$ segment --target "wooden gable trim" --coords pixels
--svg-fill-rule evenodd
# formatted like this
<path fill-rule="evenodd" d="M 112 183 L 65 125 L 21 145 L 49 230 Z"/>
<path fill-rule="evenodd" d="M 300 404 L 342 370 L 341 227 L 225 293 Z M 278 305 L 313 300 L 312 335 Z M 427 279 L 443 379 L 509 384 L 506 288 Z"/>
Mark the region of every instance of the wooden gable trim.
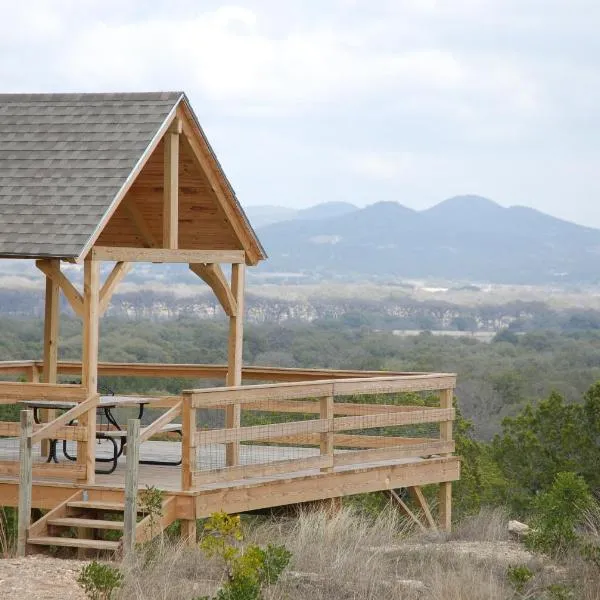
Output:
<path fill-rule="evenodd" d="M 215 195 L 218 206 L 225 220 L 230 226 L 246 253 L 247 264 L 255 265 L 266 256 L 252 228 L 245 217 L 222 170 L 215 157 L 214 153 L 189 104 L 185 101 L 180 103 L 177 113 L 181 121 L 184 138 L 191 150 L 198 167 L 203 171 Z"/>

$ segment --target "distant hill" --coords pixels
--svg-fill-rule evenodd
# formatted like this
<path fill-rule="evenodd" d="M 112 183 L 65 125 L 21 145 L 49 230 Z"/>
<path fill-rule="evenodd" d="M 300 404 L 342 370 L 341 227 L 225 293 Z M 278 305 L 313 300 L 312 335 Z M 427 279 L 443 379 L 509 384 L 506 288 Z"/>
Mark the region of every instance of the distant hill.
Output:
<path fill-rule="evenodd" d="M 295 209 L 271 205 L 248 206 L 244 210 L 255 229 L 264 226 L 275 223 L 297 219 L 304 220 L 315 220 L 337 217 L 347 213 L 359 210 L 357 206 L 346 202 L 326 202 L 309 207 L 305 209 Z"/>
<path fill-rule="evenodd" d="M 345 203 L 329 203 L 308 209 L 309 218 L 299 216 L 307 211 L 298 211 L 293 218 L 256 227 L 269 256 L 269 260 L 260 268 L 266 271 L 303 272 L 324 277 L 375 276 L 394 276 L 408 278 L 435 278 L 506 283 L 600 282 L 600 231 L 561 220 L 527 207 L 515 206 L 506 208 L 488 199 L 477 196 L 458 196 L 446 200 L 427 210 L 416 211 L 394 202 L 379 202 L 361 209 Z"/>

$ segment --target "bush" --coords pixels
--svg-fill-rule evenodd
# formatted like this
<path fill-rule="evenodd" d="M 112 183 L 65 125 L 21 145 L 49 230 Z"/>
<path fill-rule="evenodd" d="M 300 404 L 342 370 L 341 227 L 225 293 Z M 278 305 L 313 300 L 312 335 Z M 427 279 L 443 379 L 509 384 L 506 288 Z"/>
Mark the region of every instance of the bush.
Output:
<path fill-rule="evenodd" d="M 585 511 L 590 508 L 593 503 L 593 499 L 585 480 L 579 475 L 569 472 L 561 472 L 555 478 L 554 482 L 548 491 L 541 493 L 534 502 L 536 512 L 531 533 L 526 537 L 526 544 L 532 549 L 554 555 L 561 551 L 576 547 L 578 540 L 576 528 L 582 521 Z"/>
<path fill-rule="evenodd" d="M 111 600 L 114 591 L 121 587 L 123 580 L 123 575 L 118 569 L 109 565 L 95 561 L 83 567 L 78 577 L 77 581 L 91 600 Z"/>

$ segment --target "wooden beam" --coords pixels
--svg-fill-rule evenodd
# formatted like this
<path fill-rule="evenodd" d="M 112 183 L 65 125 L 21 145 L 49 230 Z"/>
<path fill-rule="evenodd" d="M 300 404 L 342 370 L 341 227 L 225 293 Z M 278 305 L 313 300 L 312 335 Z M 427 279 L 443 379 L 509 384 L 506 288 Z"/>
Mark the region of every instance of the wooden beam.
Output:
<path fill-rule="evenodd" d="M 203 281 L 209 285 L 215 294 L 226 314 L 231 317 L 237 315 L 237 303 L 234 295 L 220 266 L 214 263 L 203 264 L 189 264 L 190 270 L 200 277 Z"/>
<path fill-rule="evenodd" d="M 163 248 L 174 249 L 178 249 L 178 203 L 179 175 L 179 138 L 180 120 L 176 118 L 171 127 L 164 137 L 164 181 L 163 204 L 163 233 L 162 244 Z"/>
<path fill-rule="evenodd" d="M 161 428 L 171 422 L 175 418 L 181 414 L 182 401 L 181 400 L 157 419 L 141 431 L 140 440 L 140 444 L 150 439 L 154 435 L 160 432 Z"/>
<path fill-rule="evenodd" d="M 110 302 L 110 300 L 116 288 L 131 269 L 131 263 L 125 262 L 117 262 L 104 283 L 100 291 L 99 308 L 99 314 L 102 315 L 106 310 Z"/>
<path fill-rule="evenodd" d="M 127 445 L 124 518 L 123 548 L 125 556 L 128 558 L 132 557 L 135 548 L 137 516 L 137 502 L 139 471 L 140 423 L 139 419 L 129 419 L 127 423 Z"/>
<path fill-rule="evenodd" d="M 441 529 L 447 532 L 451 532 L 452 508 L 452 482 L 441 482 L 438 493 L 438 520 Z M 450 442 L 453 438 L 453 425 L 452 421 L 445 421 L 440 423 L 440 440 Z M 445 389 L 440 392 L 440 408 L 450 409 L 453 405 L 453 389 Z"/>
<path fill-rule="evenodd" d="M 193 475 L 196 470 L 197 454 L 196 450 L 197 444 L 196 440 L 197 436 L 196 415 L 196 410 L 193 406 L 192 399 L 190 394 L 184 394 L 182 408 L 182 454 L 181 477 L 181 490 L 190 490 L 193 486 Z"/>
<path fill-rule="evenodd" d="M 43 366 L 43 382 L 48 383 L 56 383 L 57 379 L 58 346 L 60 309 L 60 287 L 56 279 L 46 275 L 45 298 L 44 331 Z M 48 409 L 43 409 L 40 414 L 41 422 L 47 422 L 53 420 L 56 415 L 54 410 Z M 48 456 L 50 445 L 49 440 L 43 440 L 41 451 L 42 456 Z M 52 270 L 55 271 L 60 270 L 60 262 L 56 258 L 48 261 Z"/>
<path fill-rule="evenodd" d="M 389 491 L 390 498 L 398 504 L 403 512 L 417 525 L 422 532 L 426 532 L 426 528 L 417 516 L 412 512 L 408 506 L 396 492 L 394 489 Z"/>
<path fill-rule="evenodd" d="M 34 400 L 78 401 L 85 400 L 88 396 L 87 391 L 82 385 L 66 384 L 27 383 L 21 382 L 6 382 L 2 381 L 0 384 L 0 404 L 5 403 L 13 404 L 17 401 L 26 400 Z"/>
<path fill-rule="evenodd" d="M 90 253 L 96 260 L 101 260 L 122 262 L 186 263 L 243 263 L 245 252 L 241 250 L 188 250 L 153 248 L 135 248 L 123 247 L 95 246 Z"/>
<path fill-rule="evenodd" d="M 99 310 L 99 261 L 96 260 L 91 252 L 84 260 L 84 305 L 83 328 L 82 369 L 82 385 L 87 388 L 90 395 L 95 395 L 97 391 L 98 377 Z M 78 443 L 77 458 L 78 463 L 86 465 L 86 483 L 95 483 L 95 450 L 96 410 L 91 410 L 82 414 L 80 420 L 81 425 L 88 428 L 88 441 Z"/>
<path fill-rule="evenodd" d="M 236 302 L 237 307 L 236 316 L 229 316 L 228 367 L 226 386 L 240 386 L 242 381 L 243 324 L 245 264 L 233 264 L 231 275 L 231 290 Z M 241 423 L 241 409 L 239 403 L 235 403 L 226 407 L 225 413 L 225 428 L 239 428 Z M 235 442 L 226 445 L 226 466 L 234 466 L 239 464 L 239 443 Z"/>
<path fill-rule="evenodd" d="M 26 553 L 28 531 L 31 523 L 32 491 L 32 446 L 33 412 L 30 410 L 22 410 L 20 414 L 20 423 L 21 427 L 20 438 L 20 449 L 19 458 L 20 464 L 18 524 L 17 556 L 23 557 Z"/>
<path fill-rule="evenodd" d="M 420 486 L 416 485 L 408 488 L 410 494 L 413 499 L 418 505 L 422 511 L 425 519 L 429 526 L 433 531 L 437 531 L 437 526 L 435 521 L 433 517 L 427 501 L 421 490 Z"/>
<path fill-rule="evenodd" d="M 145 220 L 139 208 L 132 197 L 123 205 L 138 232 L 147 247 L 152 248 L 156 248 L 161 245 L 156 240 Z"/>
<path fill-rule="evenodd" d="M 321 456 L 328 456 L 332 462 L 332 466 L 323 467 L 321 471 L 330 471 L 333 469 L 334 449 L 334 434 L 333 430 L 334 408 L 334 400 L 333 396 L 326 396 L 320 399 L 320 419 L 326 421 L 329 425 L 328 429 L 320 434 L 320 452 Z"/>
<path fill-rule="evenodd" d="M 53 260 L 36 260 L 36 266 L 47 276 L 54 280 L 60 287 L 73 310 L 77 316 L 82 317 L 83 313 L 83 299 L 81 294 L 62 272 L 60 268 L 60 263 Z"/>

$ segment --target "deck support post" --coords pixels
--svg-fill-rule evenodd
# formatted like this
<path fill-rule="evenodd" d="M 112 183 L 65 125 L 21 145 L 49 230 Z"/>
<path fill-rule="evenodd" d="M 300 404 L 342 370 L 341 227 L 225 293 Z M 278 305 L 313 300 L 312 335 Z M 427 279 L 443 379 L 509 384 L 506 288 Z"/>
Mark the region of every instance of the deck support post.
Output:
<path fill-rule="evenodd" d="M 333 470 L 334 452 L 334 432 L 333 428 L 334 408 L 334 396 L 327 396 L 320 399 L 320 420 L 329 420 L 329 426 L 328 431 L 320 434 L 320 452 L 321 456 L 327 456 L 331 458 L 331 466 L 324 467 L 320 468 L 322 472 L 330 472 Z"/>
<path fill-rule="evenodd" d="M 83 327 L 82 372 L 82 385 L 87 389 L 88 395 L 96 394 L 98 383 L 98 349 L 99 327 L 99 262 L 92 257 L 86 257 L 84 262 Z M 86 466 L 86 483 L 95 483 L 95 454 L 96 410 L 93 408 L 80 416 L 80 424 L 88 429 L 87 441 L 78 443 L 77 462 Z"/>
<path fill-rule="evenodd" d="M 137 499 L 139 475 L 139 443 L 140 423 L 139 419 L 129 419 L 127 423 L 127 446 L 128 450 L 126 458 L 125 506 L 124 513 L 124 521 L 123 552 L 126 557 L 131 556 L 135 548 L 137 516 Z"/>
<path fill-rule="evenodd" d="M 26 553 L 28 532 L 31 522 L 32 494 L 32 444 L 33 422 L 33 412 L 30 410 L 22 410 L 20 414 L 20 423 L 21 427 L 20 440 L 20 471 L 19 490 L 18 523 L 17 556 L 24 557 Z"/>
<path fill-rule="evenodd" d="M 192 394 L 184 392 L 182 402 L 182 448 L 181 487 L 184 491 L 193 489 L 194 479 L 194 474 L 196 470 L 196 409 L 192 407 Z"/>
<path fill-rule="evenodd" d="M 452 482 L 441 482 L 439 487 L 438 498 L 439 512 L 438 519 L 440 528 L 444 531 L 451 532 L 452 506 Z M 444 421 L 440 423 L 440 439 L 444 441 L 451 441 L 453 438 L 453 421 Z M 453 389 L 445 389 L 440 391 L 440 408 L 450 409 L 453 405 Z"/>
<path fill-rule="evenodd" d="M 57 383 L 57 369 L 59 328 L 60 311 L 59 313 L 60 289 L 58 281 L 46 274 L 45 297 L 44 332 L 43 363 L 43 383 Z M 41 421 L 46 422 L 53 420 L 56 416 L 56 410 L 44 409 L 40 411 Z M 44 439 L 41 444 L 41 456 L 48 456 L 50 440 Z M 60 261 L 56 259 L 47 260 L 49 267 L 54 271 L 60 270 Z"/>
<path fill-rule="evenodd" d="M 231 279 L 231 290 L 236 302 L 237 310 L 235 315 L 229 317 L 228 367 L 226 383 L 227 386 L 241 386 L 242 376 L 243 325 L 244 297 L 245 265 L 241 263 L 232 264 Z M 241 410 L 239 404 L 233 404 L 226 407 L 225 428 L 239 428 L 241 424 Z M 239 464 L 239 441 L 226 444 L 226 466 L 235 466 Z"/>

